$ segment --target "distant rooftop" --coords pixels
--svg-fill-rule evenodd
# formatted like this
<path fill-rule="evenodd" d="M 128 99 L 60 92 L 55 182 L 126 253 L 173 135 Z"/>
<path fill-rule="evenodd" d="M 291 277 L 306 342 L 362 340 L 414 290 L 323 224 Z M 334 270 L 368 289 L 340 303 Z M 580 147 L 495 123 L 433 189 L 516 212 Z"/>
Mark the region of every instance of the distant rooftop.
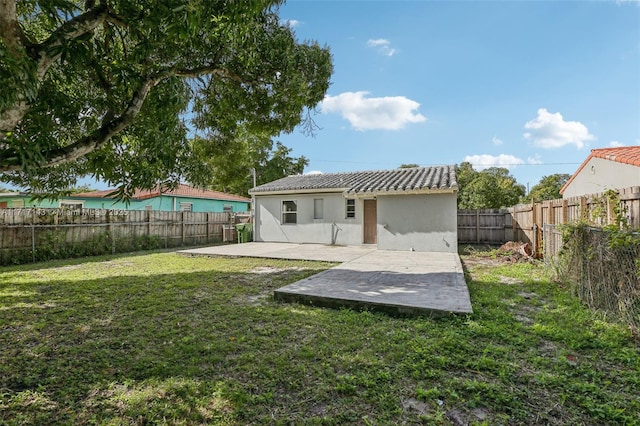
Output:
<path fill-rule="evenodd" d="M 408 168 L 403 168 L 388 170 L 335 173 L 311 174 L 289 176 L 254 188 L 248 191 L 252 194 L 258 194 L 278 192 L 308 192 L 332 190 L 340 191 L 352 195 L 370 195 L 438 192 L 452 192 L 458 189 L 455 171 L 455 166 L 451 165 L 440 166 Z"/>
<path fill-rule="evenodd" d="M 598 158 L 616 162 L 640 167 L 640 146 L 624 146 L 626 147 L 592 149 L 590 154 L 566 183 L 560 191 L 562 193 L 592 158 Z"/>
<path fill-rule="evenodd" d="M 170 190 L 159 187 L 153 190 L 136 190 L 132 197 L 135 200 L 141 200 L 156 197 L 162 195 L 194 198 L 209 199 L 213 199 L 227 201 L 251 202 L 249 198 L 217 191 L 198 189 L 181 183 L 177 188 Z M 86 198 L 113 198 L 114 189 L 106 189 L 108 190 L 94 191 L 83 193 L 73 194 L 69 197 Z"/>

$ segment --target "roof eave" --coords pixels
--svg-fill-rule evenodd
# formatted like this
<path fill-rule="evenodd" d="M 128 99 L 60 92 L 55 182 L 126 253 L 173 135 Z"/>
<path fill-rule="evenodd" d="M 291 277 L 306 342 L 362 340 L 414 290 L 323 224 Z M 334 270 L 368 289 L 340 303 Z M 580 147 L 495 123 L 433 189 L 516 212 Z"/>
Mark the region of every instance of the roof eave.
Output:
<path fill-rule="evenodd" d="M 405 195 L 417 195 L 440 194 L 454 194 L 458 192 L 458 188 L 452 188 L 436 189 L 427 188 L 423 189 L 403 190 L 377 191 L 371 191 L 355 193 L 345 192 L 345 196 L 351 198 L 362 198 L 382 196 Z"/>
<path fill-rule="evenodd" d="M 438 194 L 454 194 L 458 192 L 458 188 L 431 189 L 431 188 L 408 190 L 375 191 L 357 192 L 350 192 L 349 188 L 325 188 L 321 189 L 300 189 L 265 191 L 259 191 L 257 192 L 249 191 L 250 195 L 258 196 L 291 195 L 305 195 L 323 193 L 339 193 L 348 198 L 361 198 L 374 197 L 384 195 L 415 195 Z"/>
<path fill-rule="evenodd" d="M 303 195 L 322 193 L 342 193 L 348 190 L 348 188 L 321 188 L 317 189 L 297 189 L 283 190 L 261 191 L 256 191 L 250 190 L 249 194 L 253 196 L 272 195 L 282 195 L 305 194 Z"/>

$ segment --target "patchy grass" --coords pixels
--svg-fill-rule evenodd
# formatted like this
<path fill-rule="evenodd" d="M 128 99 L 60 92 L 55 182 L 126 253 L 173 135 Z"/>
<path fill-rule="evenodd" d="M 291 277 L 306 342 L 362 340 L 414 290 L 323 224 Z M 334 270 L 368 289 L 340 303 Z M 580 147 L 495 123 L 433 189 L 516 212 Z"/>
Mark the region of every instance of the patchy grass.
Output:
<path fill-rule="evenodd" d="M 501 263 L 499 258 L 464 255 L 475 314 L 466 316 L 403 318 L 374 313 L 326 309 L 274 302 L 272 290 L 325 269 L 331 264 L 313 262 L 185 257 L 170 252 L 131 256 L 106 257 L 0 269 L 0 423 L 5 424 L 357 424 L 640 424 L 640 351 L 625 328 L 589 313 L 560 285 L 550 282 L 541 263 Z"/>

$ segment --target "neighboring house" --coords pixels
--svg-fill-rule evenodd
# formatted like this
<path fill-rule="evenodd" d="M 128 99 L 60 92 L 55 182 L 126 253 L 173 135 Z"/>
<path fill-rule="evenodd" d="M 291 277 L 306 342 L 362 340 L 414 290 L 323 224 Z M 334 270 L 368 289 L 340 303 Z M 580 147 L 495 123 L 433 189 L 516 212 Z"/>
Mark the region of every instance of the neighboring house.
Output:
<path fill-rule="evenodd" d="M 254 188 L 249 192 L 255 199 L 254 223 L 254 241 L 335 244 L 346 245 L 376 244 L 378 249 L 453 252 L 457 252 L 457 184 L 454 165 L 422 168 L 403 168 L 394 170 L 317 174 L 290 176 Z"/>
<path fill-rule="evenodd" d="M 28 196 L 22 193 L 18 192 L 8 192 L 6 193 L 0 193 L 0 208 L 22 208 L 30 206 L 30 201 Z"/>
<path fill-rule="evenodd" d="M 593 149 L 586 159 L 563 187 L 560 191 L 564 199 L 573 197 L 605 192 L 610 189 L 617 190 L 640 185 L 640 146 L 629 146 L 625 147 Z"/>
<path fill-rule="evenodd" d="M 173 190 L 164 190 L 160 188 L 156 190 L 137 190 L 133 195 L 128 204 L 122 201 L 117 201 L 110 195 L 114 189 L 75 194 L 54 201 L 46 200 L 38 202 L 32 202 L 28 194 L 19 194 L 13 197 L 6 196 L 9 201 L 5 207 L 30 207 L 53 208 L 63 207 L 72 208 L 99 209 L 143 210 L 166 211 L 219 212 L 245 212 L 250 210 L 251 199 L 239 196 L 216 191 L 198 189 L 182 184 Z M 1 196 L 0 203 L 5 198 Z"/>

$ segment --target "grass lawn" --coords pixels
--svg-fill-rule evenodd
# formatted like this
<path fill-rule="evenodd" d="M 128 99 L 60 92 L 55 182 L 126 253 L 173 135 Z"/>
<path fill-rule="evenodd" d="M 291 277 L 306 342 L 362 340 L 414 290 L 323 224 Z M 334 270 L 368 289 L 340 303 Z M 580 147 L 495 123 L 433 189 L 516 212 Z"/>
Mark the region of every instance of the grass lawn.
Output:
<path fill-rule="evenodd" d="M 475 314 L 459 316 L 404 318 L 369 312 L 327 309 L 274 302 L 272 290 L 328 268 L 330 264 L 313 262 L 184 257 L 170 252 L 53 262 L 0 269 L 0 424 L 336 424 L 382 425 L 387 424 L 598 424 L 640 424 L 640 348 L 627 329 L 589 312 L 560 285 L 549 280 L 543 264 L 506 263 L 488 256 L 464 256 Z"/>

